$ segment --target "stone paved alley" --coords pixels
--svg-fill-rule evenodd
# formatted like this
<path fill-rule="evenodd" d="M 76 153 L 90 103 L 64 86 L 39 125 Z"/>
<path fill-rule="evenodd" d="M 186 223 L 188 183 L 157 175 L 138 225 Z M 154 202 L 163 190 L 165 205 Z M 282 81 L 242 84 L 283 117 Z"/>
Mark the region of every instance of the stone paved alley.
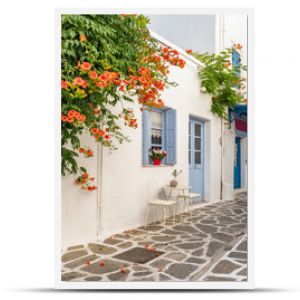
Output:
<path fill-rule="evenodd" d="M 96 241 L 83 245 L 72 246 L 62 252 L 62 281 L 247 281 L 247 196 L 246 192 L 241 192 L 231 201 L 223 201 L 194 209 L 191 216 L 187 213 L 176 217 L 175 226 L 170 218 L 164 230 L 163 224 L 159 223 L 127 231 L 113 236 L 103 241 Z"/>

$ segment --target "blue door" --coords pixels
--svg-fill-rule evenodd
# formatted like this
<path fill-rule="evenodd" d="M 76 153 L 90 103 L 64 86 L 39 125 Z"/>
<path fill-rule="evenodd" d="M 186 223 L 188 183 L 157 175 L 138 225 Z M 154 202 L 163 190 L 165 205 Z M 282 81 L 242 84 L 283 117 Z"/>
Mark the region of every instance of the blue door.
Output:
<path fill-rule="evenodd" d="M 234 189 L 237 189 L 241 187 L 241 142 L 241 138 L 237 137 L 235 137 L 234 157 Z"/>
<path fill-rule="evenodd" d="M 204 191 L 204 123 L 198 120 L 190 119 L 189 124 L 189 148 L 188 152 L 189 158 L 189 184 L 192 188 L 192 192 L 195 193 L 201 194 L 201 197 L 199 197 L 199 201 L 203 199 Z"/>

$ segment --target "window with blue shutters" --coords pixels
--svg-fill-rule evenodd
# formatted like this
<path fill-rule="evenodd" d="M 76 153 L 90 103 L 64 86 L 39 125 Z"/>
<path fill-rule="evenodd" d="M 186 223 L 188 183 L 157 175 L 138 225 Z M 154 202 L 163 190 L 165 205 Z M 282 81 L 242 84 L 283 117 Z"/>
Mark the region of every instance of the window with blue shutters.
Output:
<path fill-rule="evenodd" d="M 167 154 L 166 158 L 162 162 L 163 164 L 172 165 L 176 163 L 176 110 L 172 109 L 166 109 L 162 110 L 156 109 L 150 110 L 152 111 L 147 110 L 143 111 L 143 117 L 142 126 L 143 134 L 142 138 L 143 164 L 146 165 L 153 164 L 149 155 L 150 149 L 156 148 L 166 150 Z"/>

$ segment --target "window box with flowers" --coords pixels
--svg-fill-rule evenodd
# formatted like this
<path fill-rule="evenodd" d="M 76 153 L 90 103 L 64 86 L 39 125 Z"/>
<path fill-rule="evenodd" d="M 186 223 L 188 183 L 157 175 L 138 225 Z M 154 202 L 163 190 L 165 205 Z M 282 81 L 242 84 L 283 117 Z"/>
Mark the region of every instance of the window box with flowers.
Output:
<path fill-rule="evenodd" d="M 155 148 L 151 149 L 149 154 L 151 159 L 152 159 L 153 165 L 160 165 L 162 160 L 167 156 L 167 155 L 166 151 L 165 151 L 161 149 L 158 149 Z"/>

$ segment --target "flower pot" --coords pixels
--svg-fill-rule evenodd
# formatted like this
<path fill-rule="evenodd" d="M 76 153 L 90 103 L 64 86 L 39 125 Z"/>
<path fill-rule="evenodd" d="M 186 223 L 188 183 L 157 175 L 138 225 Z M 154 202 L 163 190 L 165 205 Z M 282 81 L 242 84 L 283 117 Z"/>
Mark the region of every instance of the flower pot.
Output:
<path fill-rule="evenodd" d="M 175 180 L 171 180 L 170 183 L 171 188 L 172 187 L 176 187 L 178 184 L 177 180 L 173 179 Z"/>
<path fill-rule="evenodd" d="M 153 159 L 153 165 L 160 165 L 161 164 L 161 160 L 157 159 Z"/>

